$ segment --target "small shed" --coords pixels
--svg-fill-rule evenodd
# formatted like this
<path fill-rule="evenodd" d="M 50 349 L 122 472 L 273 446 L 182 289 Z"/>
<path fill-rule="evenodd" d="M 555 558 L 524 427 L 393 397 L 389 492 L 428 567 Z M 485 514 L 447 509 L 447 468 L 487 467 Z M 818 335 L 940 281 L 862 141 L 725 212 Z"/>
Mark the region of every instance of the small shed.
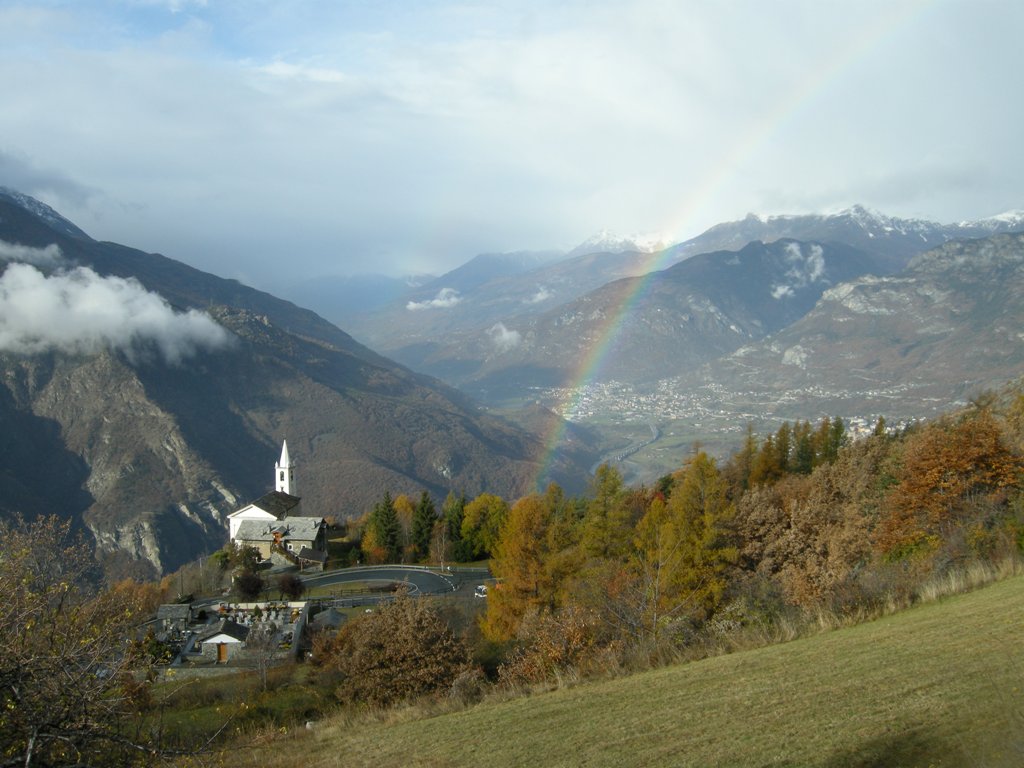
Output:
<path fill-rule="evenodd" d="M 201 646 L 202 655 L 212 661 L 219 663 L 227 663 L 244 647 L 244 643 L 249 634 L 250 628 L 229 619 L 221 619 L 217 624 L 213 625 L 198 637 L 197 641 Z"/>

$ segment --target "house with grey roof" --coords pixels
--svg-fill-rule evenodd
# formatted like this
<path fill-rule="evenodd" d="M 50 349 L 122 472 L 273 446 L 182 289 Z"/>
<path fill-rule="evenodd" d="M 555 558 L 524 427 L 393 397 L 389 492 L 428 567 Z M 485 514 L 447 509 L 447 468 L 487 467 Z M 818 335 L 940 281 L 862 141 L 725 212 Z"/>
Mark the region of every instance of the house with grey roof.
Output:
<path fill-rule="evenodd" d="M 260 552 L 261 557 L 268 559 L 275 548 L 290 552 L 297 556 L 303 550 L 326 550 L 326 523 L 322 518 L 294 517 L 281 520 L 242 520 L 234 541 L 242 546 L 252 546 Z"/>
<path fill-rule="evenodd" d="M 307 517 L 302 514 L 300 497 L 296 496 L 295 465 L 290 458 L 286 441 L 283 441 L 280 461 L 275 465 L 275 489 L 228 516 L 230 541 L 237 546 L 250 546 L 256 548 L 263 559 L 269 559 L 274 548 L 297 557 L 303 549 L 318 555 L 314 557 L 312 553 L 308 559 L 324 562 L 326 558 L 326 521 L 321 517 Z"/>

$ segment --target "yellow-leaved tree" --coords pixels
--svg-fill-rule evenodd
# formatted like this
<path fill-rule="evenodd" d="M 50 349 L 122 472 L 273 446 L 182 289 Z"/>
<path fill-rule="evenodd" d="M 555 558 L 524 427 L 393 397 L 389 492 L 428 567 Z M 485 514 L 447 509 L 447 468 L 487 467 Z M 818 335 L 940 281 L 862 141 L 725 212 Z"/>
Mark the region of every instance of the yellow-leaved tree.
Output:
<path fill-rule="evenodd" d="M 534 494 L 521 499 L 513 505 L 501 529 L 492 561 L 492 570 L 498 581 L 488 594 L 488 610 L 482 622 L 482 630 L 487 638 L 498 641 L 509 640 L 515 636 L 522 618 L 531 608 L 550 607 L 553 600 L 553 587 L 545 562 L 547 554 L 545 545 L 550 518 L 550 509 L 543 496 Z"/>

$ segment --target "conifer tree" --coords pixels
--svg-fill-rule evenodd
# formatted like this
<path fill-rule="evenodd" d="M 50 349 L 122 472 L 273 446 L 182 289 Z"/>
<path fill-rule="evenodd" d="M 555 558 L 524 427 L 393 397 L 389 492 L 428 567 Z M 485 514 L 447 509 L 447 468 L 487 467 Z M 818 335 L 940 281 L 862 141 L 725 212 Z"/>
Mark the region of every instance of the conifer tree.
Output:
<path fill-rule="evenodd" d="M 427 491 L 423 491 L 419 501 L 415 508 L 412 521 L 411 542 L 413 549 L 413 555 L 418 559 L 425 559 L 429 554 L 431 536 L 437 519 L 437 513 L 432 499 Z"/>
<path fill-rule="evenodd" d="M 553 589 L 545 565 L 547 553 L 545 546 L 547 529 L 550 522 L 550 510 L 543 497 L 535 494 L 521 499 L 513 505 L 503 526 L 495 550 L 492 566 L 493 573 L 499 580 L 488 596 L 488 610 L 482 625 L 485 635 L 493 640 L 508 640 L 515 636 L 523 616 L 532 608 L 553 606 Z"/>
<path fill-rule="evenodd" d="M 632 529 L 629 512 L 625 505 L 626 493 L 621 475 L 615 468 L 603 463 L 597 470 L 593 484 L 593 496 L 587 507 L 583 521 L 582 547 L 586 556 L 596 558 L 624 559 L 629 552 Z"/>
<path fill-rule="evenodd" d="M 714 459 L 702 451 L 687 462 L 668 502 L 668 511 L 671 522 L 671 533 L 676 539 L 672 546 L 678 548 L 679 563 L 670 585 L 680 597 L 691 601 L 705 613 L 713 610 L 721 599 L 726 586 L 726 568 L 737 560 L 738 552 L 730 538 L 729 528 L 734 516 L 734 508 L 727 498 L 726 485 L 717 468 Z"/>
<path fill-rule="evenodd" d="M 386 491 L 382 500 L 375 505 L 370 517 L 370 524 L 373 530 L 373 536 L 376 544 L 382 551 L 386 562 L 397 562 L 401 554 L 401 536 L 400 525 L 391 495 Z"/>

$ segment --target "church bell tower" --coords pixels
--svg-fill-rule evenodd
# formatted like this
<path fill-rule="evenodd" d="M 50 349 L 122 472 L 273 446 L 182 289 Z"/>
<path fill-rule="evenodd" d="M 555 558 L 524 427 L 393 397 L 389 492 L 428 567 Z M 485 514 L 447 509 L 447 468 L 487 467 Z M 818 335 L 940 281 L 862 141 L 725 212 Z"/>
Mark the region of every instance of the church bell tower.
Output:
<path fill-rule="evenodd" d="M 289 456 L 286 439 L 284 440 L 280 460 L 275 466 L 275 491 L 282 492 L 296 497 L 297 493 L 294 471 L 294 466 L 291 461 Z"/>

